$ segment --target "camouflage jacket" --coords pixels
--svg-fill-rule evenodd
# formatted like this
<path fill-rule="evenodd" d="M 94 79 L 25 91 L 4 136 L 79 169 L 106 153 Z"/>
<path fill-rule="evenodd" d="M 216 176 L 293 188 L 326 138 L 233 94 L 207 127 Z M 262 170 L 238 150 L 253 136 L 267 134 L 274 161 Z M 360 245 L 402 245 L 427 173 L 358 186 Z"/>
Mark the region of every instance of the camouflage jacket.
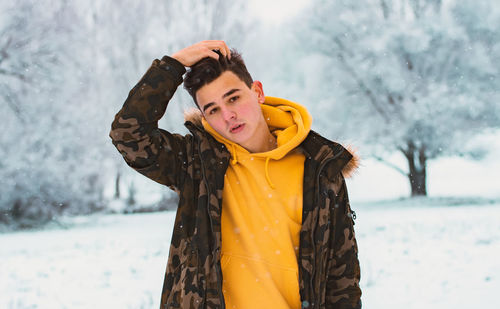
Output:
<path fill-rule="evenodd" d="M 168 103 L 182 79 L 185 67 L 166 55 L 161 61 L 157 59 L 129 94 L 122 108 L 115 117 L 110 134 L 113 143 L 122 155 L 128 165 L 143 175 L 176 191 L 180 195 L 161 298 L 161 308 L 225 308 L 222 290 L 222 273 L 220 264 L 222 195 L 224 184 L 224 175 L 230 161 L 230 152 L 202 128 L 199 116 L 186 120 L 185 125 L 191 133 L 184 135 L 174 134 L 158 128 L 157 122 L 164 114 Z M 303 308 L 361 308 L 359 280 L 360 274 L 356 241 L 353 226 L 354 212 L 350 209 L 344 176 L 356 165 L 356 158 L 341 145 L 328 140 L 311 131 L 299 147 L 305 154 L 303 190 L 303 217 L 298 258 L 300 295 Z"/>

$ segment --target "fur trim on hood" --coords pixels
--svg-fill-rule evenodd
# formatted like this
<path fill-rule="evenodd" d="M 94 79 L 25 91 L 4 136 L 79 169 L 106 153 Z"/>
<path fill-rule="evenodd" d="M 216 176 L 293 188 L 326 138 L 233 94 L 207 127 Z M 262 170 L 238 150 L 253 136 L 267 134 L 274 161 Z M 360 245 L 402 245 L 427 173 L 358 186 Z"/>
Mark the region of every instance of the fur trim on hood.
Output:
<path fill-rule="evenodd" d="M 351 160 L 343 167 L 342 172 L 342 173 L 345 178 L 352 178 L 356 173 L 360 165 L 360 157 L 356 149 L 351 145 L 346 145 L 345 147 L 346 149 L 352 156 Z"/>
<path fill-rule="evenodd" d="M 202 120 L 202 115 L 201 111 L 197 108 L 192 107 L 192 108 L 189 109 L 184 111 L 184 120 L 192 122 L 195 126 L 203 129 Z"/>

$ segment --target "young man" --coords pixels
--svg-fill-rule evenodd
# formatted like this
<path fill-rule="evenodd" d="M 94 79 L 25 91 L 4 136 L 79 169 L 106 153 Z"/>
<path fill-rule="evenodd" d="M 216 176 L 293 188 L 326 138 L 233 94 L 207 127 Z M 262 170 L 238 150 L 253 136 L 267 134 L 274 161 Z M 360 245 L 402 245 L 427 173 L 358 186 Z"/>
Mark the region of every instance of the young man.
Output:
<path fill-rule="evenodd" d="M 154 62 L 147 72 L 132 90 L 112 124 L 111 139 L 129 166 L 146 176 L 177 191 L 180 198 L 173 232 L 161 301 L 162 308 L 361 308 L 359 281 L 360 273 L 353 224 L 354 215 L 350 208 L 344 179 L 357 165 L 357 158 L 340 145 L 324 138 L 311 130 L 311 117 L 303 106 L 283 99 L 264 96 L 262 83 L 252 80 L 239 54 L 230 50 L 223 41 L 203 41 Z M 164 114 L 168 103 L 186 72 L 185 67 L 191 67 L 184 79 L 184 86 L 198 106 L 197 112 L 187 115 L 185 125 L 191 133 L 183 136 L 158 129 L 157 122 Z"/>

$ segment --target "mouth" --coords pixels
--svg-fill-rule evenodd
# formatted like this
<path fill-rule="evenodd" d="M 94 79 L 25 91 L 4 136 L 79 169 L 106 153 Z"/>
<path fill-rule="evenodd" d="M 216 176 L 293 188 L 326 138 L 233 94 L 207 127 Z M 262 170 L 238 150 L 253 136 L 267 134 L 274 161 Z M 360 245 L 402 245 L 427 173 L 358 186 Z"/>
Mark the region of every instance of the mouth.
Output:
<path fill-rule="evenodd" d="M 238 124 L 230 128 L 230 132 L 233 133 L 237 133 L 239 132 L 244 128 L 245 124 Z"/>

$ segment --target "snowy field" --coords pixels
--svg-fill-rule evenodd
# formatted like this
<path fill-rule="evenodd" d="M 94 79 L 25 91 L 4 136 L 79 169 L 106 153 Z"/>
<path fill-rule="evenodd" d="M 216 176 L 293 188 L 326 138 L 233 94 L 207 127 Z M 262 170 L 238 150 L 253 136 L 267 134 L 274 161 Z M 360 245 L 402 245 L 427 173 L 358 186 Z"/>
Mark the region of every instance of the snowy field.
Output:
<path fill-rule="evenodd" d="M 487 205 L 437 206 L 422 200 L 423 205 L 416 203 L 352 204 L 357 213 L 356 226 L 362 271 L 363 307 L 369 309 L 410 308 L 500 308 L 500 301 L 497 294 L 500 290 L 500 204 Z M 67 219 L 65 224 L 37 231 L 0 234 L 0 308 L 158 308 L 174 212 L 153 214 L 119 215 L 98 216 Z"/>

